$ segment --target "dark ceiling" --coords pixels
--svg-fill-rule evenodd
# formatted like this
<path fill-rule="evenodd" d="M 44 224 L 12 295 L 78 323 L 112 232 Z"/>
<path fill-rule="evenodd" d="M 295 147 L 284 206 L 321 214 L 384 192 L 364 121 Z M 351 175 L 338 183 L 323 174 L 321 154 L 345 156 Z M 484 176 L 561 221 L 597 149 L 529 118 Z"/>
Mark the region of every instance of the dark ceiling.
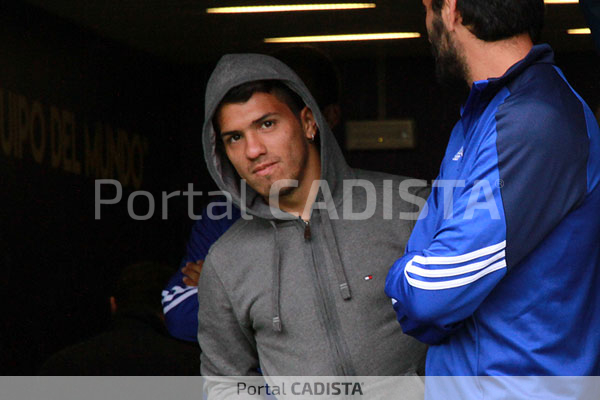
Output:
<path fill-rule="evenodd" d="M 283 13 L 219 15 L 205 13 L 206 7 L 225 6 L 308 3 L 312 2 L 260 0 L 249 1 L 229 0 L 208 1 L 194 0 L 26 0 L 50 13 L 73 22 L 100 35 L 179 64 L 202 64 L 228 52 L 271 51 L 276 44 L 263 44 L 263 38 L 271 37 L 326 34 L 389 32 L 396 31 L 413 31 L 423 33 L 422 38 L 416 39 L 327 44 L 321 46 L 335 57 L 349 58 L 384 54 L 394 56 L 410 56 L 429 53 L 425 32 L 423 7 L 420 0 L 377 0 L 375 9 L 347 11 L 322 11 Z M 547 5 L 548 10 L 543 40 L 549 42 L 559 51 L 591 50 L 593 45 L 590 36 L 574 36 L 566 34 L 566 29 L 585 27 L 585 21 L 577 5 Z"/>

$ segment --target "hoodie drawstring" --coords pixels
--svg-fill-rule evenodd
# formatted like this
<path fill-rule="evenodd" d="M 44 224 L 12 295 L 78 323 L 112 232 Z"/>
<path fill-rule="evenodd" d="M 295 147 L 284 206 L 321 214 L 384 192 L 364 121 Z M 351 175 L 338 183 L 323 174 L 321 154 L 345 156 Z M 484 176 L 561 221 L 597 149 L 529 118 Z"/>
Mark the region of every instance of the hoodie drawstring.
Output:
<path fill-rule="evenodd" d="M 343 299 L 348 301 L 352 297 L 345 270 L 341 259 L 339 246 L 338 246 L 329 215 L 328 210 L 319 210 L 319 214 L 320 214 L 326 241 L 329 249 L 332 249 L 331 253 L 333 260 L 334 268 L 338 281 L 340 291 Z"/>
<path fill-rule="evenodd" d="M 282 325 L 280 317 L 280 252 L 279 233 L 275 221 L 269 221 L 273 228 L 274 234 L 273 268 L 272 296 L 273 330 L 276 332 L 282 332 Z"/>
<path fill-rule="evenodd" d="M 341 257 L 340 252 L 328 212 L 321 212 L 320 213 L 327 248 L 332 249 L 331 253 L 341 295 L 344 300 L 348 300 L 352 298 L 351 292 L 344 266 Z M 273 330 L 276 332 L 282 332 L 282 322 L 280 316 L 280 286 L 281 288 L 280 275 L 281 270 L 280 261 L 280 251 L 279 234 L 276 222 L 271 219 L 270 223 L 273 228 L 274 238 L 273 260 L 272 295 L 272 317 Z"/>

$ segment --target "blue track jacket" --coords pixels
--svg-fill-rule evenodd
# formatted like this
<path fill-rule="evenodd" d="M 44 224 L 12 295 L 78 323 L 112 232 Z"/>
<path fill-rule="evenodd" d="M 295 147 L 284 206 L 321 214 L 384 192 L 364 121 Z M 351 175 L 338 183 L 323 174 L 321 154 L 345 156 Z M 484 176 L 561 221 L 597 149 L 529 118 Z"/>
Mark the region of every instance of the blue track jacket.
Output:
<path fill-rule="evenodd" d="M 162 294 L 162 302 L 166 325 L 169 332 L 172 336 L 179 339 L 193 342 L 197 342 L 198 320 L 198 308 L 197 287 L 188 286 L 183 283 L 184 276 L 180 268 L 170 280 Z M 222 202 L 214 201 L 209 204 L 202 214 L 201 219 L 195 222 L 187 246 L 187 252 L 181 263 L 181 268 L 188 262 L 195 262 L 199 260 L 204 260 L 210 248 L 240 217 L 240 210 L 231 204 L 231 217 L 219 218 L 227 215 L 228 209 L 224 199 Z"/>
<path fill-rule="evenodd" d="M 404 332 L 432 345 L 427 356 L 426 375 L 600 375 L 600 132 L 592 111 L 570 86 L 554 63 L 552 49 L 545 44 L 533 48 L 526 58 L 513 66 L 501 78 L 475 82 L 451 136 L 438 179 L 428 200 L 425 218 L 418 220 L 403 257 L 394 264 L 387 277 L 386 288 Z M 480 387 L 466 398 L 487 398 Z"/>

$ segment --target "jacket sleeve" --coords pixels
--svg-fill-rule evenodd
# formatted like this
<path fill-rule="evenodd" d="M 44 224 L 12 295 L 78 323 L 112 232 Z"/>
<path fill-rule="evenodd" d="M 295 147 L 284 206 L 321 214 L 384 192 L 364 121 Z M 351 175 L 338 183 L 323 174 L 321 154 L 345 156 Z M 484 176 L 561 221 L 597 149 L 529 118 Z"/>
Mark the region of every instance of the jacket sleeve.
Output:
<path fill-rule="evenodd" d="M 430 239 L 421 241 L 426 248 L 414 248 L 409 241 L 406 254 L 395 262 L 388 275 L 385 289 L 392 302 L 403 331 L 428 344 L 436 344 L 442 341 L 472 315 L 510 269 L 528 255 L 552 230 L 570 210 L 581 202 L 586 193 L 585 170 L 585 142 L 587 137 L 584 129 L 575 132 L 553 113 L 529 109 L 533 115 L 513 116 L 510 120 L 498 118 L 498 125 L 483 139 L 467 178 L 461 182 L 437 182 L 428 201 L 428 209 L 439 222 L 434 224 L 418 222 L 413 235 L 421 234 Z M 456 187 L 444 190 L 449 184 Z M 445 191 L 455 194 L 444 196 Z M 547 160 L 553 160 L 551 168 Z"/>
<path fill-rule="evenodd" d="M 172 277 L 162 293 L 162 302 L 166 325 L 169 332 L 172 336 L 182 340 L 197 342 L 197 315 L 198 311 L 197 288 L 188 286 L 183 283 L 184 276 L 180 269 L 188 262 L 194 262 L 205 259 L 211 246 L 216 242 L 239 217 L 239 210 L 233 207 L 232 218 L 212 219 L 209 215 L 208 206 L 203 212 L 201 217 L 193 226 L 187 246 L 187 251 L 178 270 Z M 215 206 L 211 213 L 218 216 L 227 213 L 225 207 Z"/>
<path fill-rule="evenodd" d="M 198 322 L 198 340 L 202 349 L 201 362 L 201 375 L 208 377 L 243 376 L 259 376 L 259 363 L 254 336 L 250 327 L 245 327 L 237 317 L 225 287 L 214 267 L 212 258 L 210 254 L 205 262 L 199 282 L 198 299 L 199 303 Z M 235 394 L 236 387 L 220 380 L 207 378 L 206 383 L 209 398 L 227 398 L 227 393 Z"/>
<path fill-rule="evenodd" d="M 197 295 L 198 291 L 197 287 L 186 286 L 183 282 L 183 274 L 179 268 L 171 278 L 165 289 L 162 292 L 162 298 L 163 312 L 167 329 L 170 334 L 174 337 L 183 340 L 193 342 L 197 342 L 197 314 L 198 306 Z"/>

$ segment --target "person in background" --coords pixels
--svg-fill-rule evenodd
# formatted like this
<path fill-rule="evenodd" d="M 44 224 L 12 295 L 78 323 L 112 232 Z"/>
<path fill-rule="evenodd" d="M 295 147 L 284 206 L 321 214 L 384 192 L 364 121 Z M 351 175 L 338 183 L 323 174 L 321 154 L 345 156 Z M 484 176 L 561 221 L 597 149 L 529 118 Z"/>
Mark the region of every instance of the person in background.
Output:
<path fill-rule="evenodd" d="M 198 311 L 197 286 L 203 263 L 209 249 L 231 226 L 240 216 L 240 210 L 235 206 L 227 205 L 227 198 L 219 197 L 213 200 L 203 212 L 200 219 L 194 223 L 187 246 L 187 250 L 179 269 L 171 278 L 162 293 L 163 310 L 167 328 L 173 337 L 192 342 L 197 342 Z M 293 46 L 278 50 L 273 55 L 294 70 L 313 94 L 323 114 L 337 141 L 343 148 L 344 138 L 341 126 L 341 110 L 339 102 L 340 90 L 339 74 L 332 60 L 322 52 L 314 47 L 306 46 Z"/>
<path fill-rule="evenodd" d="M 492 2 L 473 0 L 424 0 L 427 30 L 436 59 L 438 78 L 460 78 L 470 86 L 470 94 L 452 133 L 437 181 L 427 202 L 428 216 L 418 221 L 403 256 L 391 267 L 385 287 L 403 331 L 430 345 L 427 357 L 426 375 L 508 375 L 515 376 L 600 375 L 600 290 L 600 131 L 592 111 L 570 85 L 554 62 L 553 50 L 547 45 L 534 45 L 532 41 L 543 25 L 544 0 L 505 0 Z M 534 388 L 482 380 L 457 380 L 459 393 L 430 391 L 429 398 L 580 398 L 577 387 L 562 385 L 563 395 L 542 384 Z"/>
<path fill-rule="evenodd" d="M 121 273 L 114 287 L 112 295 L 109 300 L 113 321 L 112 326 L 109 330 L 78 344 L 65 348 L 49 358 L 41 368 L 40 375 L 66 375 L 107 376 L 125 375 L 130 376 L 147 375 L 199 375 L 199 352 L 196 345 L 173 339 L 166 330 L 160 301 L 159 292 L 172 273 L 171 268 L 152 262 L 145 262 L 126 267 Z"/>

